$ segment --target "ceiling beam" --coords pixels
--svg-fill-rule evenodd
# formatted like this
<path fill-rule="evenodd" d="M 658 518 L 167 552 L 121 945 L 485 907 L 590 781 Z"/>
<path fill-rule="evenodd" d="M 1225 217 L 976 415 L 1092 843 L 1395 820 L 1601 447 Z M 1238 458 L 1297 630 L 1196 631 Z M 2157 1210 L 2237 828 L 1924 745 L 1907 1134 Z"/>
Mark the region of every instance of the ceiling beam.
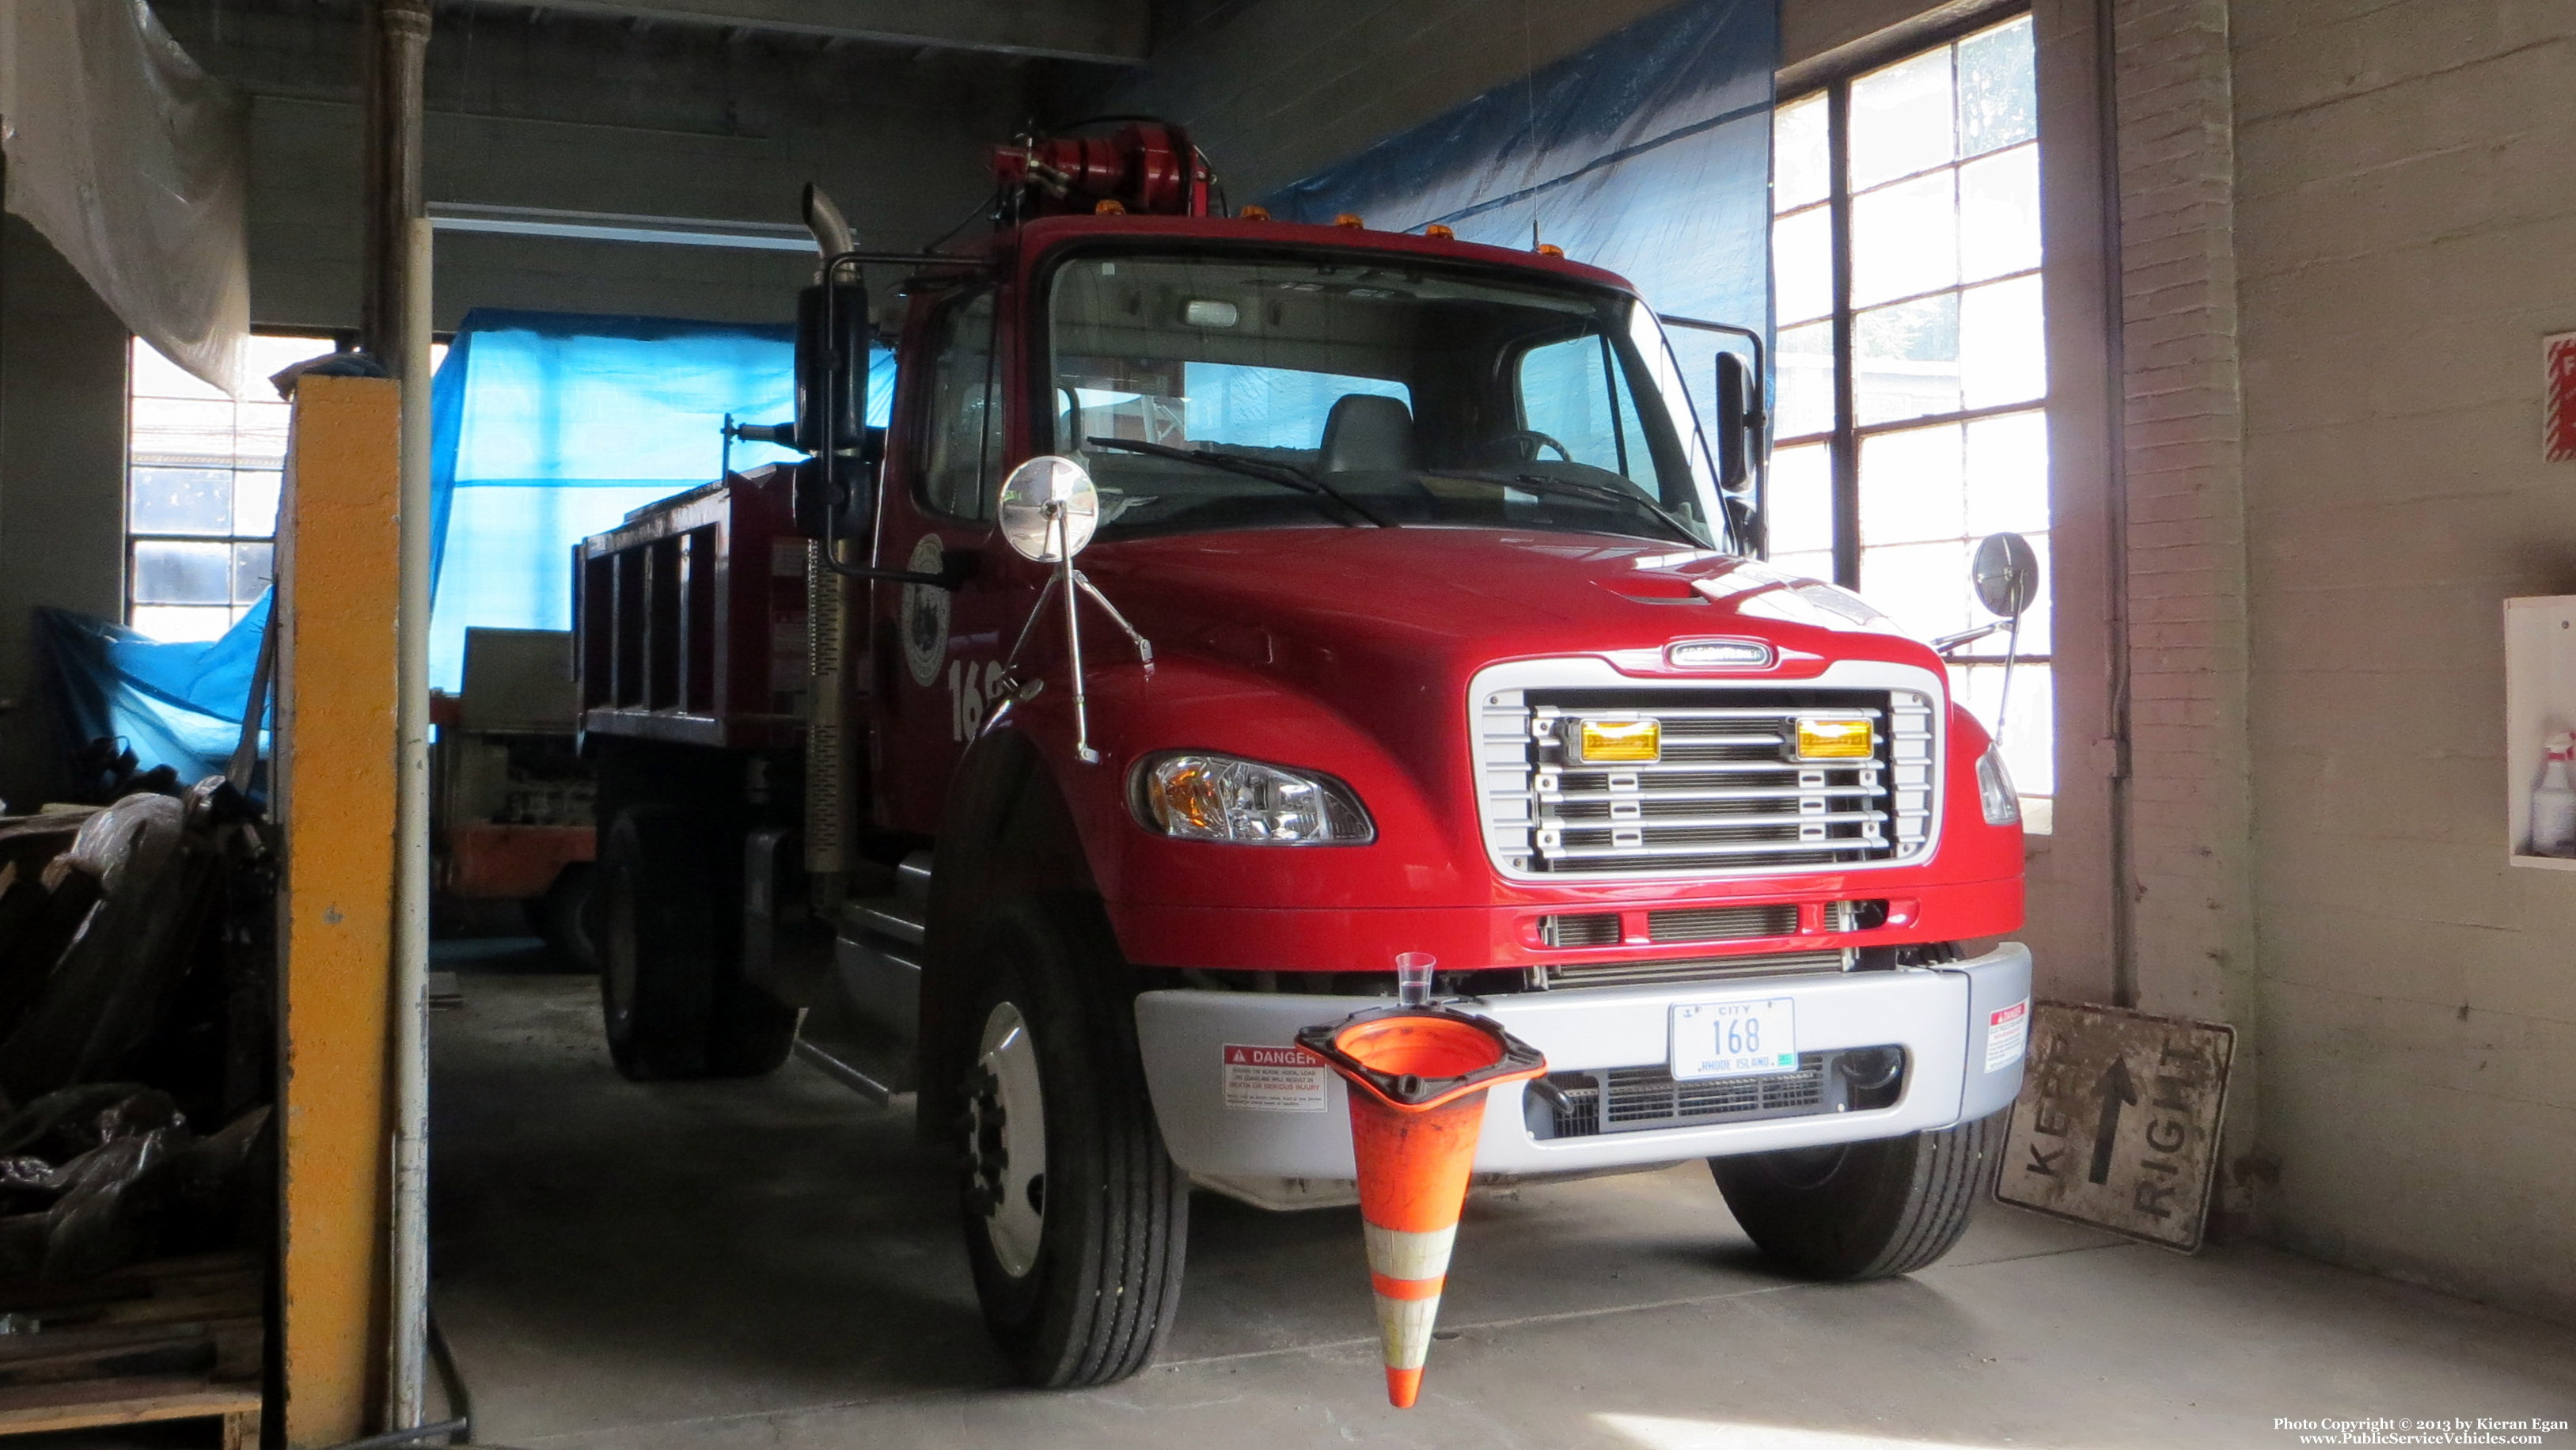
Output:
<path fill-rule="evenodd" d="M 1147 59 L 1148 0 L 863 0 L 546 0 L 547 9 L 631 16 L 742 29 L 805 34 L 899 44 L 1132 65 Z"/>

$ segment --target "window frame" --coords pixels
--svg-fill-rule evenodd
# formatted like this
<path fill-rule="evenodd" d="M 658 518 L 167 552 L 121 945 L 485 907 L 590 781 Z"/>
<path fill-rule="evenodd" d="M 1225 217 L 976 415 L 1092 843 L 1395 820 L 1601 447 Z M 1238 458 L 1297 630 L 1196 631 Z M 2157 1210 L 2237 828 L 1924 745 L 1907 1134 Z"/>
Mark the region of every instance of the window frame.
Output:
<path fill-rule="evenodd" d="M 1766 440 L 1766 453 L 1823 443 L 1827 462 L 1833 579 L 1842 588 L 1859 590 L 1863 558 L 1861 468 L 1863 444 L 1872 437 L 1945 426 L 1965 428 L 1985 419 L 2035 413 L 2046 419 L 2053 413 L 2053 395 L 2045 380 L 2034 398 L 1862 424 L 1859 420 L 1857 322 L 1863 313 L 1947 295 L 1963 297 L 1974 288 L 2027 279 L 2044 287 L 2048 261 L 2044 245 L 2032 265 L 1856 306 L 1854 299 L 1854 211 L 1857 198 L 1982 159 L 1957 157 L 1877 180 L 1857 195 L 1853 185 L 1851 145 L 1852 89 L 1856 81 L 2023 18 L 2036 25 L 2029 3 L 1998 3 L 1907 33 L 1901 43 L 1865 47 L 1827 69 L 1802 72 L 1798 84 L 1780 89 L 1773 112 L 1823 96 L 1827 174 L 1824 198 L 1782 211 L 1774 205 L 1765 224 L 1775 228 L 1783 215 L 1822 209 L 1828 218 L 1830 310 L 1821 317 L 1799 320 L 1795 327 L 1829 326 L 1832 418 L 1830 428 Z M 2033 666 L 2054 675 L 2053 637 L 2049 650 L 2035 652 L 2014 648 L 1995 654 L 1967 654 L 1943 660 L 1948 669 Z M 2048 835 L 2057 789 L 2035 794 L 2023 786 L 2023 801 L 2049 802 L 2029 831 Z M 1780 326 L 1775 307 L 1772 355 L 1778 368 Z M 2044 144 L 2036 132 L 2023 146 Z"/>
<path fill-rule="evenodd" d="M 138 465 L 136 457 L 136 403 L 146 400 L 138 394 L 133 349 L 153 346 L 149 341 L 129 332 L 127 336 L 120 479 L 120 623 L 134 629 L 137 608 L 226 609 L 235 624 L 257 601 L 246 604 L 227 599 L 214 603 L 178 603 L 136 599 L 138 545 L 168 543 L 221 545 L 226 551 L 226 593 L 232 593 L 232 556 L 245 544 L 270 546 L 273 584 L 279 519 L 273 519 L 266 535 L 243 534 L 230 527 L 224 533 L 180 533 L 135 527 L 135 482 Z M 328 345 L 332 353 L 346 353 L 356 348 L 355 334 L 347 330 L 255 326 L 249 331 L 253 337 L 301 339 Z M 237 457 L 220 468 L 234 480 L 227 487 L 237 491 L 239 474 L 269 470 L 241 468 Z M 287 459 L 280 458 L 280 510 L 284 508 L 283 480 Z M 241 399 L 228 399 L 226 405 L 237 405 Z"/>
<path fill-rule="evenodd" d="M 1823 206 L 1829 222 L 1831 310 L 1822 318 L 1796 324 L 1803 327 L 1821 321 L 1830 325 L 1833 423 L 1829 430 L 1768 439 L 1766 452 L 1823 442 L 1827 447 L 1834 583 L 1849 590 L 1860 587 L 1861 549 L 1860 444 L 1869 436 L 2049 409 L 2050 398 L 2045 389 L 2037 398 L 1861 425 L 1857 418 L 1855 337 L 1858 313 L 1949 294 L 1963 294 L 1967 284 L 1955 283 L 1921 293 L 1878 300 L 1861 309 L 1853 303 L 1853 194 L 1849 147 L 1851 86 L 1855 80 L 2032 14 L 2027 3 L 1988 7 L 1909 36 L 1901 48 L 1868 51 L 1775 97 L 1774 112 L 1821 94 L 1826 98 L 1828 177 L 1826 199 L 1797 209 Z M 1957 158 L 1873 183 L 1872 191 L 1966 164 Z M 2045 254 L 2034 266 L 1979 279 L 1980 286 L 2045 275 Z M 2014 653 L 2011 661 L 2048 666 L 2051 655 Z M 1974 663 L 2003 663 L 2004 656 L 1980 657 Z M 1773 356 L 1777 360 L 1779 326 L 1775 319 Z M 1774 209 L 1767 226 L 1783 214 Z"/>

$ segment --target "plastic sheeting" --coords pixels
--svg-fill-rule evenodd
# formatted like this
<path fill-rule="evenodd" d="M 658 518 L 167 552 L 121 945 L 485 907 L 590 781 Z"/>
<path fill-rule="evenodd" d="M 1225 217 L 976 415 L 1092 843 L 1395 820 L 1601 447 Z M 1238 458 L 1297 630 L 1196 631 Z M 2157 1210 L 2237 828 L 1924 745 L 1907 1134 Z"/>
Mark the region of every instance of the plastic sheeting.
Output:
<path fill-rule="evenodd" d="M 140 771 L 169 764 L 183 784 L 221 773 L 235 748 L 273 595 L 260 601 L 221 638 L 208 642 L 161 642 L 118 624 L 70 611 L 42 607 L 35 611 L 36 632 L 61 745 L 66 751 L 101 736 L 119 739 L 136 754 Z"/>
<path fill-rule="evenodd" d="M 1268 202 L 1280 218 L 1327 223 L 1341 212 L 1357 213 L 1374 229 L 1408 230 L 1445 222 L 1464 240 L 1527 248 L 1534 238 L 1560 246 L 1567 256 L 1626 276 L 1655 310 L 1770 331 L 1770 121 L 1779 48 L 1776 0 L 1691 0 L 1614 34 L 1573 56 L 1493 90 L 1285 189 Z M 1676 330 L 1672 339 L 1706 426 L 1713 426 L 1711 356 L 1723 343 L 1711 333 Z"/>
<path fill-rule="evenodd" d="M 0 147 L 6 155 L 6 205 L 49 239 L 129 329 L 204 381 L 238 396 L 249 329 L 245 208 L 248 169 L 247 108 L 181 51 L 142 0 L 0 0 Z"/>
<path fill-rule="evenodd" d="M 793 415 L 792 328 L 654 318 L 478 309 L 468 314 L 435 378 L 432 397 L 433 579 L 431 684 L 452 691 L 460 687 L 467 627 L 566 629 L 571 625 L 571 549 L 641 505 L 717 478 L 727 458 L 720 430 L 725 414 L 753 424 L 784 421 Z M 893 385 L 892 354 L 880 351 L 871 370 L 870 421 L 886 418 Z M 768 445 L 736 443 L 729 458 L 737 470 L 798 456 Z"/>

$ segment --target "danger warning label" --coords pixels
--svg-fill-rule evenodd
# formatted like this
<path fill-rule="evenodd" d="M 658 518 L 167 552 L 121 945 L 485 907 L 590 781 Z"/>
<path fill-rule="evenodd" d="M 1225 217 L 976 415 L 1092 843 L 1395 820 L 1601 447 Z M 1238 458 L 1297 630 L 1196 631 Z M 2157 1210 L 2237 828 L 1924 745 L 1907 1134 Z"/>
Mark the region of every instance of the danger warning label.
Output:
<path fill-rule="evenodd" d="M 2024 1055 L 2029 1031 L 2029 999 L 2025 999 L 1990 1013 L 1986 1041 L 1985 1072 L 1995 1072 L 2009 1066 Z"/>
<path fill-rule="evenodd" d="M 1326 1068 L 1321 1059 L 1301 1047 L 1225 1044 L 1222 1049 L 1224 1068 L 1223 1095 L 1226 1108 L 1270 1112 L 1318 1112 L 1326 1109 Z"/>

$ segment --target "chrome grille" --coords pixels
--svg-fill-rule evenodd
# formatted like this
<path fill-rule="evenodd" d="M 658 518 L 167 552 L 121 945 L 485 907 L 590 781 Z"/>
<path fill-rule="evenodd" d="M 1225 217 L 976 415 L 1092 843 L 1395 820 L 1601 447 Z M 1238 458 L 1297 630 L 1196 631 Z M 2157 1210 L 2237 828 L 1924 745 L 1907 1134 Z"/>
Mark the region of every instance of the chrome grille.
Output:
<path fill-rule="evenodd" d="M 1482 701 L 1479 740 L 1489 844 L 1506 870 L 1533 875 L 1623 873 L 1704 874 L 1906 861 L 1924 854 L 1932 838 L 1934 700 L 1915 690 L 1500 690 Z M 1789 758 L 1797 718 L 1812 713 L 1871 716 L 1877 723 L 1876 753 L 1868 760 L 1800 763 Z M 1586 717 L 1657 720 L 1662 740 L 1660 759 L 1635 765 L 1580 761 L 1568 741 Z"/>

